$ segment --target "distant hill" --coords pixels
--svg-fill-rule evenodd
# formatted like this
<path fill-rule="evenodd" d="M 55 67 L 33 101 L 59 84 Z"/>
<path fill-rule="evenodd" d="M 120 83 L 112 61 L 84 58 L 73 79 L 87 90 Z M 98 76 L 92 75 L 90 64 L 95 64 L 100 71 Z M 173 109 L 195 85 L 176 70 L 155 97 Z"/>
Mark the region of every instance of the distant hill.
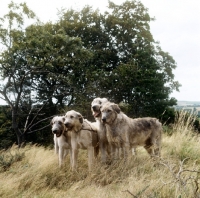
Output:
<path fill-rule="evenodd" d="M 190 113 L 193 113 L 199 116 L 197 117 L 200 117 L 200 101 L 178 101 L 176 106 L 173 107 L 177 110 L 182 110 L 186 111 Z"/>
<path fill-rule="evenodd" d="M 178 101 L 177 104 L 177 106 L 200 106 L 200 101 Z"/>

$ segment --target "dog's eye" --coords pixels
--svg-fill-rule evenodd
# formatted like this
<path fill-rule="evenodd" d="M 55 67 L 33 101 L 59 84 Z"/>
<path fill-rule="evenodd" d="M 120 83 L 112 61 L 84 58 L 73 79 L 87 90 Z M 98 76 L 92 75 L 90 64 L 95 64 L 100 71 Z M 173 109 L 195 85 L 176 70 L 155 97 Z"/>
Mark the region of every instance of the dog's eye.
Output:
<path fill-rule="evenodd" d="M 70 116 L 71 119 L 75 118 L 73 117 L 75 116 Z"/>
<path fill-rule="evenodd" d="M 60 125 L 62 125 L 62 122 L 60 121 L 57 123 Z"/>
<path fill-rule="evenodd" d="M 109 110 L 108 108 L 107 112 L 111 112 L 110 108 Z"/>
<path fill-rule="evenodd" d="M 100 100 L 99 104 L 101 105 L 102 103 Z"/>

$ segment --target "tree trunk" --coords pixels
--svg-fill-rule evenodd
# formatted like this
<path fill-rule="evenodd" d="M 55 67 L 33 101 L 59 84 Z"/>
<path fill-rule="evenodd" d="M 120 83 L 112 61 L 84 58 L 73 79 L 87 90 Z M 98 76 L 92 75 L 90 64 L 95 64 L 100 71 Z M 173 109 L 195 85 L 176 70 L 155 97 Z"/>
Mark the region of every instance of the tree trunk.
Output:
<path fill-rule="evenodd" d="M 17 143 L 18 147 L 21 147 L 25 141 L 25 137 L 23 133 L 21 133 L 18 126 L 20 125 L 18 125 L 17 116 L 17 112 L 13 107 L 12 112 L 12 128 L 15 133 L 17 137 Z"/>
<path fill-rule="evenodd" d="M 17 144 L 19 148 L 23 146 L 25 142 L 25 138 L 24 134 L 21 134 L 17 128 L 15 131 L 17 138 Z"/>

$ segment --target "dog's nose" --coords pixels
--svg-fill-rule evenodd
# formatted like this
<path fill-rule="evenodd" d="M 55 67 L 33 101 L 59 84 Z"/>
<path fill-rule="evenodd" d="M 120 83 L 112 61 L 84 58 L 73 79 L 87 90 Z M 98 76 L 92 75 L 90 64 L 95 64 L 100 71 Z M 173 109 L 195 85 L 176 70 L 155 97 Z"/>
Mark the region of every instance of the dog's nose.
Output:
<path fill-rule="evenodd" d="M 106 118 L 102 118 L 102 122 L 105 123 L 106 122 Z"/>
<path fill-rule="evenodd" d="M 92 108 L 95 112 L 96 111 L 99 109 L 97 105 L 93 105 L 95 106 L 92 106 Z"/>
<path fill-rule="evenodd" d="M 69 127 L 70 123 L 69 122 L 65 122 L 64 125 L 67 127 Z"/>
<path fill-rule="evenodd" d="M 57 130 L 55 129 L 56 130 L 52 130 L 53 135 L 54 134 L 57 134 Z"/>

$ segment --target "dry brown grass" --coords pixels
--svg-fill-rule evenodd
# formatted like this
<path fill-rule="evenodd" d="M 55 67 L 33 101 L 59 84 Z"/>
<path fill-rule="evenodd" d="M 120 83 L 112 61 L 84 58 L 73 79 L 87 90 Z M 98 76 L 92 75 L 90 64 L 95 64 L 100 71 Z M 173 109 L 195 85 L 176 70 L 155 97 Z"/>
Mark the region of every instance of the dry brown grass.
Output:
<path fill-rule="evenodd" d="M 87 157 L 86 152 L 82 151 L 80 152 L 77 172 L 72 172 L 69 165 L 69 157 L 66 158 L 65 166 L 60 170 L 58 166 L 58 159 L 53 150 L 36 145 L 28 146 L 19 150 L 14 145 L 9 151 L 1 151 L 0 156 L 18 155 L 22 157 L 17 158 L 4 166 L 0 173 L 0 197 L 11 198 L 61 198 L 65 197 L 70 198 L 114 198 L 130 197 L 137 198 L 170 198 L 174 197 L 189 198 L 200 197 L 200 181 L 199 177 L 200 169 L 200 140 L 199 135 L 195 134 L 191 126 L 191 121 L 183 122 L 183 117 L 177 119 L 173 129 L 173 133 L 171 136 L 163 135 L 162 158 L 154 160 L 150 159 L 145 150 L 140 147 L 137 157 L 131 157 L 127 163 L 122 160 L 115 162 L 110 165 L 101 165 L 97 159 L 92 172 L 88 174 Z M 6 161 L 9 157 L 5 157 L 1 161 Z"/>

